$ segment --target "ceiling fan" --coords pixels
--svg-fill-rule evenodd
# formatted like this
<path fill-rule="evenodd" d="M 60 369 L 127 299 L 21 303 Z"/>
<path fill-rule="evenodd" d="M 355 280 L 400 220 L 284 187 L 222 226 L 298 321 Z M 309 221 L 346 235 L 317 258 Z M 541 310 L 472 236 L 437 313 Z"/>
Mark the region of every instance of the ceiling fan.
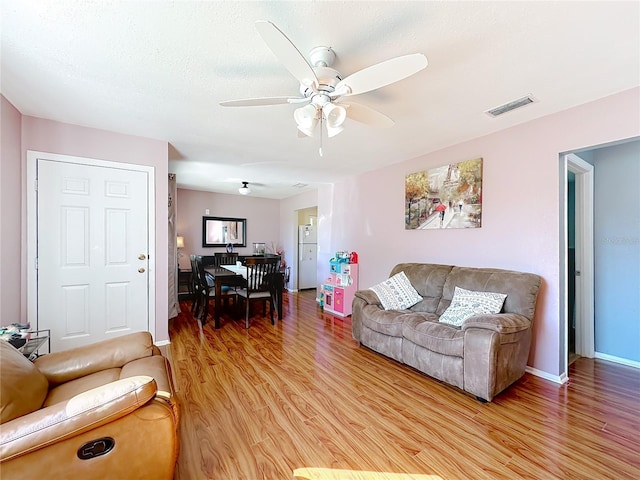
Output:
<path fill-rule="evenodd" d="M 395 122 L 385 115 L 367 106 L 352 102 L 342 103 L 343 98 L 368 92 L 388 85 L 413 75 L 427 66 L 427 58 L 419 53 L 396 57 L 363 69 L 343 78 L 341 74 L 331 67 L 336 57 L 331 47 L 320 46 L 312 49 L 309 55 L 309 63 L 297 48 L 281 30 L 270 21 L 257 21 L 256 27 L 263 40 L 289 71 L 300 83 L 300 95 L 242 99 L 220 102 L 221 106 L 229 107 L 289 104 L 303 105 L 294 110 L 294 116 L 300 136 L 313 136 L 318 124 L 325 126 L 328 137 L 333 137 L 343 131 L 346 117 L 364 124 L 379 127 L 391 127 Z"/>

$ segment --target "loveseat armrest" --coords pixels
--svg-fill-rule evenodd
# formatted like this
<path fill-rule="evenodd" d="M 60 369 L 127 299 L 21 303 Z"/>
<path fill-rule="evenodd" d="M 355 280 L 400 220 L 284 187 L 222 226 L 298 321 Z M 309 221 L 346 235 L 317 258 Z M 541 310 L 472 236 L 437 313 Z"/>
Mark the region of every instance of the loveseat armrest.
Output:
<path fill-rule="evenodd" d="M 46 376 L 50 386 L 53 386 L 100 371 L 112 368 L 119 368 L 132 361 L 141 358 L 152 356 L 155 352 L 151 334 L 147 332 L 136 332 L 85 346 L 45 355 L 36 359 L 34 363 L 39 370 Z"/>
<path fill-rule="evenodd" d="M 508 334 L 517 333 L 531 328 L 531 321 L 523 315 L 512 313 L 501 313 L 495 314 L 476 315 L 465 320 L 462 326 L 463 331 L 474 328 L 480 328 L 494 331 L 501 334 Z"/>
<path fill-rule="evenodd" d="M 359 290 L 355 292 L 355 297 L 359 298 L 365 301 L 366 304 L 373 305 L 377 305 L 381 306 L 382 305 L 378 296 L 373 290 L 367 290 Z"/>
<path fill-rule="evenodd" d="M 137 376 L 115 381 L 79 394 L 67 401 L 58 403 L 4 423 L 0 431 L 0 462 L 29 453 L 54 443 L 60 442 L 115 420 L 128 414 L 145 404 L 155 396 L 157 389 L 155 380 L 148 376 Z"/>

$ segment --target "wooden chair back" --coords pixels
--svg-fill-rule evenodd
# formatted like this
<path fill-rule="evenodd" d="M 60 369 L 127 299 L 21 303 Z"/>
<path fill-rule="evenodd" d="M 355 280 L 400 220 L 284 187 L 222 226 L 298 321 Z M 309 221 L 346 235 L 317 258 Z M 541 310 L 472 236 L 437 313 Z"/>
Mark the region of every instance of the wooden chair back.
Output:
<path fill-rule="evenodd" d="M 264 280 L 270 275 L 278 271 L 279 261 L 279 257 L 246 257 L 245 264 L 247 269 L 246 282 L 248 292 L 269 291 L 269 284 Z"/>
<path fill-rule="evenodd" d="M 215 255 L 215 266 L 226 265 L 235 265 L 238 259 L 238 253 L 216 252 Z"/>

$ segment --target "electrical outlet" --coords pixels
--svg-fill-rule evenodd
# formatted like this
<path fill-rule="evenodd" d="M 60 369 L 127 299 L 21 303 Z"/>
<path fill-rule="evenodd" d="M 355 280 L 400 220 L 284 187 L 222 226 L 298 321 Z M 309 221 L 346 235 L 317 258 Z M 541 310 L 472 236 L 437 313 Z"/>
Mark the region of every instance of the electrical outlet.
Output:
<path fill-rule="evenodd" d="M 210 210 L 209 209 L 205 209 L 205 215 L 209 215 L 210 214 Z"/>

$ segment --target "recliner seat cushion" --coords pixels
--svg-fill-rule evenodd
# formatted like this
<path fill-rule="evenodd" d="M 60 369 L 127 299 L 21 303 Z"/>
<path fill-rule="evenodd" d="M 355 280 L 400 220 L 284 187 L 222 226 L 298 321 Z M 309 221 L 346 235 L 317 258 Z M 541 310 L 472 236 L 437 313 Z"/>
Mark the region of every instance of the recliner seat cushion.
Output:
<path fill-rule="evenodd" d="M 113 368 L 91 374 L 62 384 L 51 389 L 48 394 L 44 403 L 43 407 L 45 407 L 69 400 L 75 396 L 91 389 L 97 388 L 120 379 L 121 368 Z"/>
<path fill-rule="evenodd" d="M 438 318 L 435 314 L 411 314 L 402 316 L 404 321 L 403 330 L 403 335 L 405 339 L 414 343 L 428 350 L 444 355 L 460 357 L 464 357 L 464 332 L 460 329 L 447 324 L 439 323 Z"/>

